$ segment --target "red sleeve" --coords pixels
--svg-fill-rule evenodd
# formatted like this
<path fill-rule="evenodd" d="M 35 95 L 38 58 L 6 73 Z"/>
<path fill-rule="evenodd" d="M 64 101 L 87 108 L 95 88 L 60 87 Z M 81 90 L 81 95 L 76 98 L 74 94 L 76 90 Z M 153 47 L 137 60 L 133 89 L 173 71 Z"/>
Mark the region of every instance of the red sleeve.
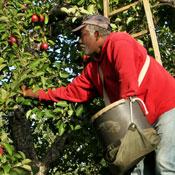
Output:
<path fill-rule="evenodd" d="M 114 46 L 112 46 L 113 52 L 112 50 L 114 61 L 116 73 L 117 71 L 119 76 L 119 81 L 120 97 L 122 98 L 126 98 L 130 96 L 136 95 L 137 89 L 138 91 L 137 74 L 135 62 L 134 49 L 132 45 L 129 41 L 125 40 L 119 40 L 121 41 L 116 41 L 115 44 L 111 44 Z"/>
<path fill-rule="evenodd" d="M 39 93 L 39 99 L 42 100 L 50 100 L 56 102 L 60 100 L 66 100 L 74 102 L 85 102 L 96 96 L 96 90 L 95 90 L 93 85 L 88 77 L 88 66 L 86 66 L 86 67 L 82 72 L 82 74 L 78 76 L 69 84 L 65 87 L 63 87 L 57 88 L 53 90 L 49 89 L 46 93 L 44 90 L 40 90 Z"/>

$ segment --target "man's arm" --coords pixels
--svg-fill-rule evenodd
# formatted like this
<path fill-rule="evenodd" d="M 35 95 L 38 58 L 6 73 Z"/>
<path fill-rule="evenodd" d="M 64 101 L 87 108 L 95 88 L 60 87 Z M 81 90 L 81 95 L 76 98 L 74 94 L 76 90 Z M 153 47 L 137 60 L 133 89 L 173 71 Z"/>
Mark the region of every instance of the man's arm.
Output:
<path fill-rule="evenodd" d="M 56 102 L 60 100 L 66 100 L 74 102 L 85 102 L 96 96 L 97 94 L 93 84 L 91 83 L 90 79 L 87 74 L 89 68 L 87 66 L 83 71 L 81 75 L 77 76 L 74 80 L 65 87 L 61 87 L 53 89 L 49 89 L 46 91 L 42 90 L 42 89 L 35 92 L 31 91 L 33 90 L 24 86 L 22 88 L 22 94 L 27 97 L 36 98 L 37 98 L 40 100 L 52 101 Z"/>

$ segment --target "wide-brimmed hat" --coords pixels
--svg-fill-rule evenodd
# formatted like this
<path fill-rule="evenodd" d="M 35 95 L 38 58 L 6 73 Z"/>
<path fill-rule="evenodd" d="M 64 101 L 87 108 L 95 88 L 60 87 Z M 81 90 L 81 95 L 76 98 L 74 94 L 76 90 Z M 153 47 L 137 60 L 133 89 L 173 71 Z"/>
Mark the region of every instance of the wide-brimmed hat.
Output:
<path fill-rule="evenodd" d="M 72 30 L 72 32 L 76 32 L 83 28 L 84 27 L 88 24 L 95 25 L 105 29 L 110 29 L 110 20 L 107 18 L 101 15 L 92 15 L 90 16 L 89 16 L 83 20 L 82 24 L 76 28 Z"/>

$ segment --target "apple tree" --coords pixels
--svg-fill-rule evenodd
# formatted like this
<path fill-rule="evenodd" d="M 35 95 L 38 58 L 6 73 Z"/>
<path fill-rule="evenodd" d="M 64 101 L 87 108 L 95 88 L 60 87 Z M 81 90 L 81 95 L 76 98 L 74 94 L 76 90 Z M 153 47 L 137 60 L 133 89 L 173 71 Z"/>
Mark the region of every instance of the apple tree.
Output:
<path fill-rule="evenodd" d="M 84 174 L 108 174 L 108 170 L 107 165 L 103 158 L 103 151 L 90 122 L 90 117 L 96 112 L 103 107 L 103 103 L 101 99 L 95 99 L 85 104 L 73 103 L 65 101 L 60 101 L 56 103 L 48 102 L 42 102 L 33 99 L 25 98 L 21 95 L 20 87 L 25 84 L 35 90 L 53 88 L 67 85 L 74 77 L 80 73 L 87 62 L 88 58 L 84 56 L 82 52 L 77 50 L 77 45 L 78 39 L 71 31 L 75 26 L 79 24 L 84 15 L 99 13 L 103 14 L 103 6 L 102 1 L 98 1 L 92 0 L 88 1 L 80 0 L 62 1 L 50 0 L 2 0 L 0 3 L 0 99 L 0 174 L 17 174 L 21 175 L 28 174 L 36 174 L 40 175 L 49 174 L 57 175 Z M 167 70 L 173 75 L 175 74 L 174 36 L 174 21 L 171 17 L 174 9 L 174 7 L 157 4 L 157 1 L 151 1 L 152 9 L 163 63 Z M 126 31 L 131 34 L 140 31 L 147 26 L 142 4 L 139 4 L 127 10 L 110 17 L 113 31 Z M 136 38 L 147 47 L 150 54 L 154 55 L 149 34 Z M 119 2 L 121 1 L 110 0 L 110 10 L 121 7 L 130 3 L 132 1 Z"/>
<path fill-rule="evenodd" d="M 0 57 L 0 87 L 0 93 L 1 97 L 0 102 L 1 125 L 0 140 L 1 149 L 4 152 L 0 158 L 1 162 L 0 170 L 1 174 L 41 174 L 52 173 L 63 174 L 67 172 L 98 172 L 101 166 L 98 162 L 104 163 L 102 159 L 102 155 L 96 153 L 99 148 L 95 139 L 91 125 L 87 117 L 92 113 L 95 113 L 101 105 L 101 101 L 97 100 L 87 104 L 85 109 L 83 104 L 73 103 L 62 101 L 57 103 L 43 102 L 43 103 L 33 99 L 25 98 L 21 95 L 20 87 L 24 84 L 36 90 L 40 88 L 46 89 L 67 85 L 82 69 L 85 64 L 80 62 L 81 53 L 76 50 L 75 46 L 77 42 L 77 38 L 70 32 L 73 21 L 84 14 L 90 13 L 83 8 L 71 7 L 67 13 L 66 8 L 60 8 L 53 2 L 49 1 L 35 1 L 23 0 L 25 1 L 15 0 L 9 1 L 3 0 L 0 4 L 1 23 L 0 32 L 1 36 L 0 43 L 1 52 Z M 79 16 L 73 19 L 71 15 L 75 11 Z M 54 13 L 55 7 L 59 8 L 57 14 Z M 91 111 L 87 110 L 88 106 L 92 106 Z M 94 109 L 94 103 L 97 105 Z"/>

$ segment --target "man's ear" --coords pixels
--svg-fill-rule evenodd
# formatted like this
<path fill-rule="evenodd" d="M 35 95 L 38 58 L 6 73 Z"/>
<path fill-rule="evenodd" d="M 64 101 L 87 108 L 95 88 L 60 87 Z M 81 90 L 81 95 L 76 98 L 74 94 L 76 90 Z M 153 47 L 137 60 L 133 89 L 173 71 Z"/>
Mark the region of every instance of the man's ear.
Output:
<path fill-rule="evenodd" d="M 94 34 L 94 35 L 96 39 L 97 40 L 98 40 L 100 36 L 99 31 L 95 31 Z"/>

